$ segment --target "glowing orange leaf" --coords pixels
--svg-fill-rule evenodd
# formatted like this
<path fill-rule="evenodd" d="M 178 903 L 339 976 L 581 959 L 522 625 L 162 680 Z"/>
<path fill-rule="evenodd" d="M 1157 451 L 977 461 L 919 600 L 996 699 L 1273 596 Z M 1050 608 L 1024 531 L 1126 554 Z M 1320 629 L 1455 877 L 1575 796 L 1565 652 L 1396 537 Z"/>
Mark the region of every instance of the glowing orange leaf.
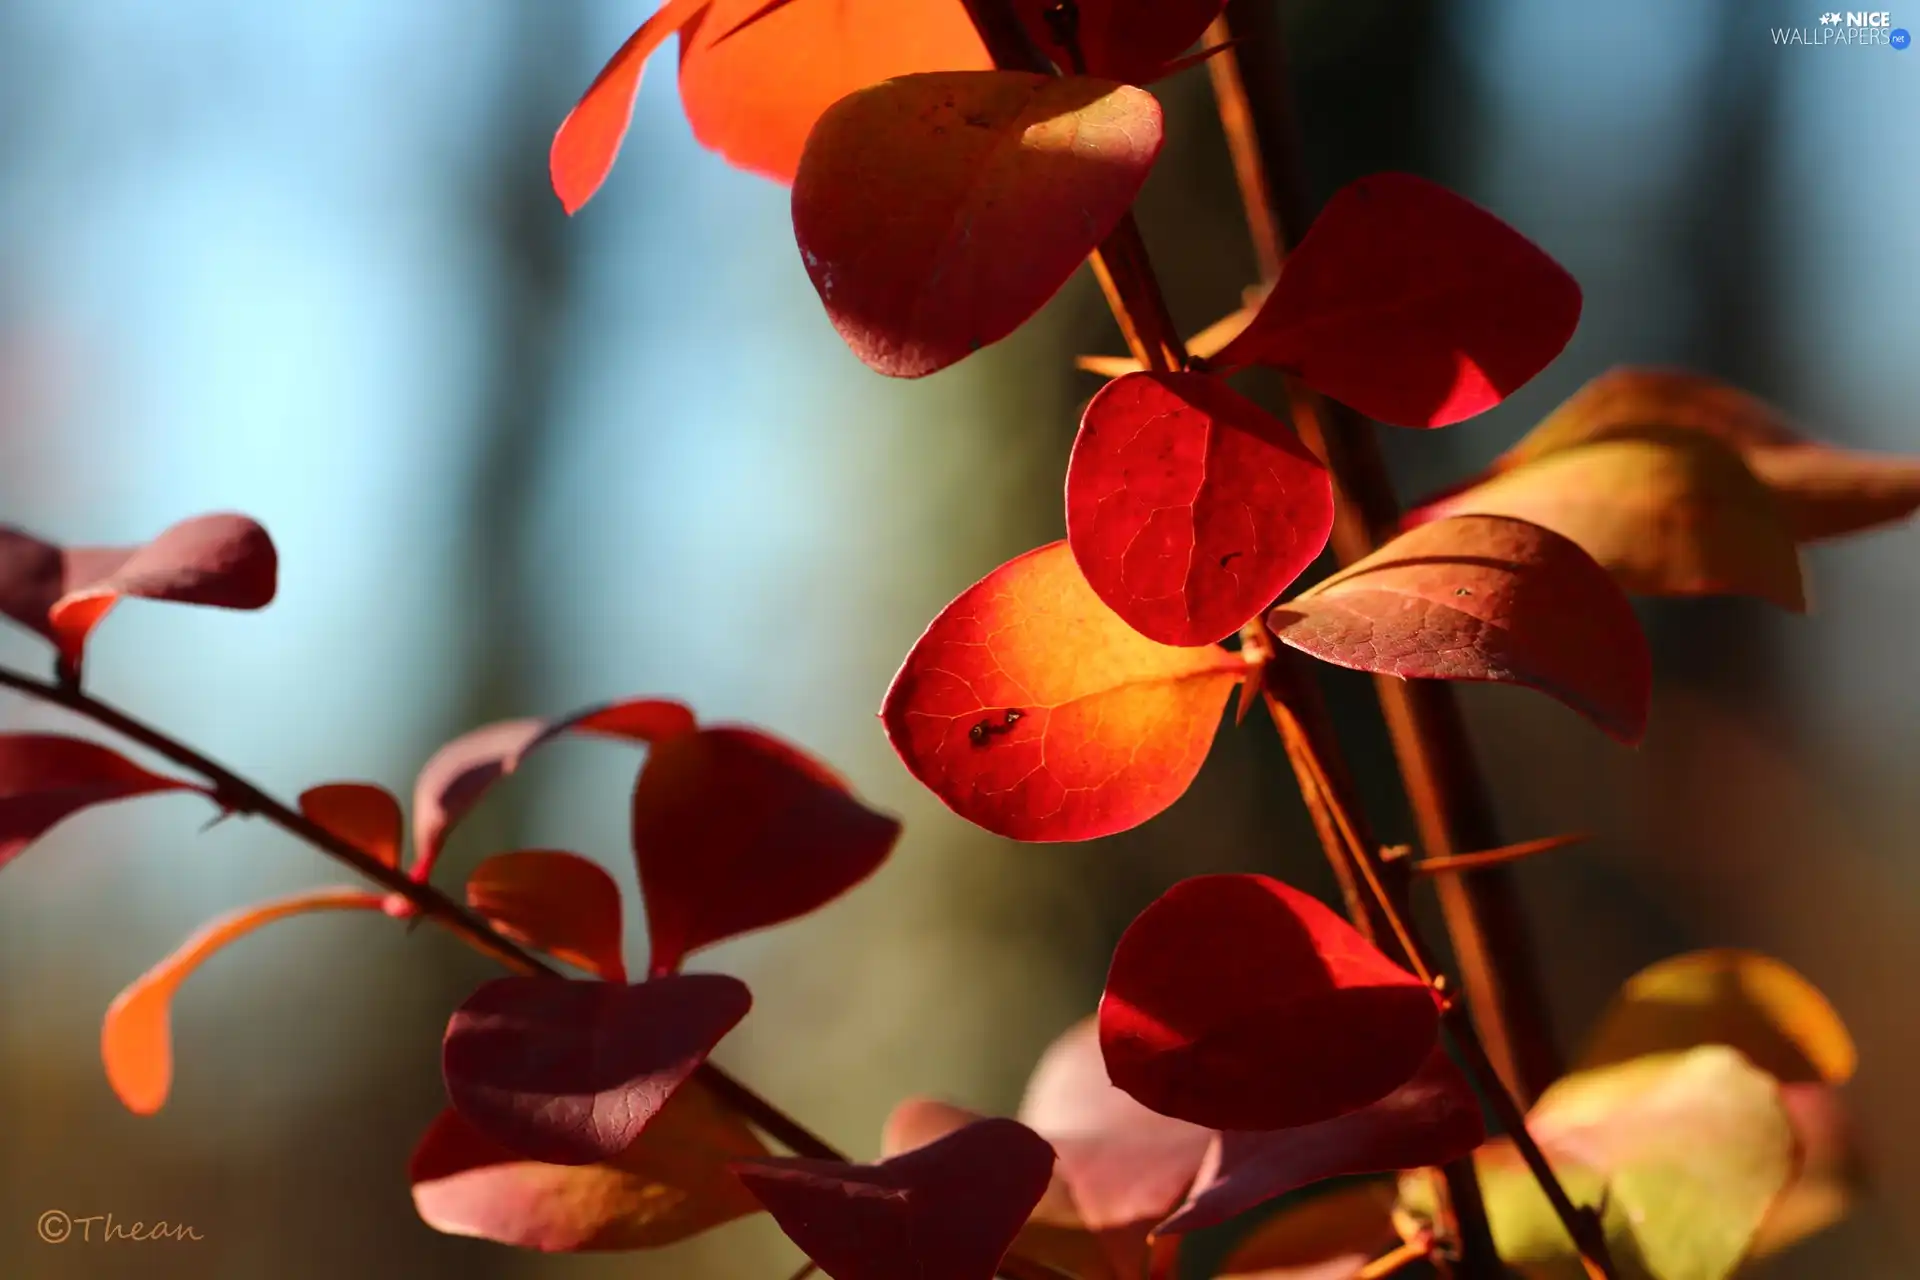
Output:
<path fill-rule="evenodd" d="M 509 937 L 618 984 L 626 981 L 622 949 L 622 915 L 619 888 L 601 866 L 574 853 L 529 849 L 486 858 L 473 872 L 467 884 L 467 903 Z"/>

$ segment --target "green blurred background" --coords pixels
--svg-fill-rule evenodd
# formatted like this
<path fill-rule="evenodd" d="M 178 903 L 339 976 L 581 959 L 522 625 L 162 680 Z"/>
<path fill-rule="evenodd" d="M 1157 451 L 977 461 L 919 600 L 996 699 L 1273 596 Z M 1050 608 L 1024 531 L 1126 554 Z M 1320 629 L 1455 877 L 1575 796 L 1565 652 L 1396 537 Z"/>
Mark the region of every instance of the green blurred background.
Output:
<path fill-rule="evenodd" d="M 909 1092 L 1010 1111 L 1038 1050 L 1093 1003 L 1119 929 L 1172 879 L 1214 869 L 1262 869 L 1323 891 L 1328 883 L 1264 717 L 1225 733 L 1192 793 L 1145 829 L 1085 846 L 1014 846 L 967 827 L 909 780 L 872 717 L 897 661 L 944 602 L 1004 558 L 1061 534 L 1060 483 L 1079 405 L 1097 384 L 1068 361 L 1119 342 L 1085 273 L 1018 337 L 924 383 L 891 383 L 860 368 L 828 327 L 791 244 L 785 192 L 697 149 L 677 109 L 670 56 L 656 60 L 621 165 L 596 203 L 570 224 L 544 185 L 551 129 L 650 0 L 288 3 L 0 0 L 0 517 L 70 541 L 134 541 L 201 510 L 245 509 L 272 529 L 284 557 L 281 599 L 258 616 L 128 606 L 92 647 L 94 687 L 288 796 L 320 780 L 370 777 L 401 791 L 438 742 L 479 722 L 645 692 L 686 697 L 707 717 L 760 722 L 823 754 L 908 827 L 897 856 L 871 883 L 811 919 L 703 956 L 755 985 L 757 1008 L 718 1056 L 836 1142 L 871 1155 L 886 1111 Z M 1910 161 L 1920 110 L 1920 52 L 1775 47 L 1768 27 L 1818 22 L 1789 3 L 1469 1 L 1285 3 L 1316 190 L 1389 166 L 1426 172 L 1490 206 L 1566 263 L 1587 290 L 1583 327 L 1562 359 L 1501 409 L 1447 432 L 1389 434 L 1406 491 L 1434 487 L 1491 457 L 1584 380 L 1621 361 L 1682 363 L 1758 390 L 1827 437 L 1868 448 L 1919 448 L 1908 406 L 1920 397 L 1920 182 Z M 178 1001 L 176 1090 L 156 1118 L 122 1112 L 97 1065 L 98 1018 L 115 993 L 209 914 L 337 874 L 314 854 L 254 822 L 202 832 L 194 801 L 167 798 L 86 816 L 5 869 L 0 905 L 0 1274 L 9 1277 L 783 1277 L 798 1257 L 763 1218 L 659 1254 L 549 1259 L 433 1234 L 412 1215 L 404 1160 L 440 1100 L 436 1052 L 446 1013 L 491 969 L 448 939 L 374 918 L 313 918 L 278 927 L 214 961 Z M 1815 616 L 1796 620 L 1742 600 L 1648 607 L 1660 676 L 1650 740 L 1630 753 L 1536 695 L 1474 687 L 1464 697 L 1512 837 L 1593 829 L 1597 842 L 1520 869 L 1562 1041 L 1571 1045 L 1621 979 L 1658 956 L 1700 945 L 1754 946 L 1785 958 L 1825 988 L 1858 1034 L 1864 1065 L 1852 1088 L 1877 1183 L 1855 1221 L 1765 1268 L 1767 1277 L 1911 1277 L 1920 1235 L 1920 1017 L 1920 862 L 1914 854 L 1916 535 L 1906 528 L 1811 553 Z M 1254 270 L 1202 72 L 1164 86 L 1174 133 L 1140 213 L 1178 318 L 1190 331 L 1232 308 Z M 631 893 L 624 801 L 634 757 L 611 745 L 563 744 L 490 798 L 453 844 L 445 880 L 503 847 L 566 847 L 600 858 Z M 1363 681 L 1332 685 L 1383 836 L 1411 836 Z M 45 1209 L 191 1223 L 205 1239 L 187 1244 L 43 1245 L 33 1225 Z M 10 728 L 61 722 L 9 699 L 0 714 Z M 38 667 L 34 644 L 5 636 L 0 659 Z"/>

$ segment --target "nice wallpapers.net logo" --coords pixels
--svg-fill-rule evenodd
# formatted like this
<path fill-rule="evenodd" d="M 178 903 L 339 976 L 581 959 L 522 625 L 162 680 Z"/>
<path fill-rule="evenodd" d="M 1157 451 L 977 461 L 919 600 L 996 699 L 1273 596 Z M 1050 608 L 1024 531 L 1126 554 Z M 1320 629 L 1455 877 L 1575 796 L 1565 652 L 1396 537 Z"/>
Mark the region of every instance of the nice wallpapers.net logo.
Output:
<path fill-rule="evenodd" d="M 1801 27 L 1775 27 L 1770 30 L 1775 45 L 1838 48 L 1890 48 L 1896 51 L 1906 51 L 1912 42 L 1907 28 L 1895 27 L 1889 11 L 1822 11 L 1816 23 Z"/>

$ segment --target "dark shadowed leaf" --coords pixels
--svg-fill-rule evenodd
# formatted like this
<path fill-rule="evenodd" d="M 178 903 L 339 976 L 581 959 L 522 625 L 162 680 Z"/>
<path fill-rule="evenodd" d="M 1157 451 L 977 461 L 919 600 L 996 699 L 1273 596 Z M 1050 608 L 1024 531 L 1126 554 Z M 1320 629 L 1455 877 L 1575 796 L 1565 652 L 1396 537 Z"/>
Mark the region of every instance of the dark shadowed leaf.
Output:
<path fill-rule="evenodd" d="M 414 789 L 415 879 L 426 880 L 452 827 L 466 815 L 498 780 L 514 772 L 532 751 L 567 733 L 581 733 L 658 744 L 695 728 L 694 714 L 683 704 L 664 699 L 642 698 L 597 706 L 551 720 L 525 719 L 498 722 L 470 732 L 442 746 L 420 771 Z"/>
<path fill-rule="evenodd" d="M 1381 173 L 1357 180 L 1334 194 L 1291 256 L 1258 317 L 1216 357 L 1222 367 L 1262 364 L 1292 371 L 1313 388 L 1383 422 L 1421 428 L 1447 425 L 1491 408 L 1557 357 L 1574 332 L 1581 310 L 1581 291 L 1571 276 L 1541 249 L 1490 213 L 1432 182 L 1402 173 Z"/>
<path fill-rule="evenodd" d="M 1269 614 L 1269 627 L 1282 642 L 1338 666 L 1408 678 L 1490 681 L 1525 685 L 1556 697 L 1623 742 L 1638 742 L 1645 731 L 1651 694 L 1651 659 L 1643 633 L 1623 591 L 1587 553 L 1563 536 L 1523 520 L 1480 516 L 1445 520 L 1405 532 L 1378 550 Z"/>
<path fill-rule="evenodd" d="M 862 805 L 844 780 L 820 762 L 762 731 L 717 725 L 656 745 L 637 781 L 632 800 L 632 833 L 651 946 L 651 972 L 674 972 L 688 953 L 727 938 L 804 915 L 839 896 L 878 869 L 899 837 L 899 821 Z"/>
<path fill-rule="evenodd" d="M 89 634 L 121 598 L 130 597 L 239 610 L 263 609 L 275 597 L 278 555 L 265 529 L 250 518 L 221 512 L 178 522 L 149 542 L 136 547 L 63 549 L 13 528 L 0 529 L 0 611 L 52 640 L 69 666 L 78 669 Z"/>
<path fill-rule="evenodd" d="M 752 1000 L 744 983 L 721 974 L 674 975 L 638 985 L 528 977 L 503 978 L 484 984 L 452 1015 L 443 1047 L 443 1068 L 450 1100 L 460 1115 L 486 1136 L 529 1159 L 570 1166 L 614 1160 L 634 1143 L 650 1120 L 748 1010 Z"/>
<path fill-rule="evenodd" d="M 467 903 L 509 937 L 614 983 L 626 982 L 622 945 L 622 914 L 619 888 L 603 867 L 574 853 L 529 849 L 490 857 L 477 866 L 467 883 Z"/>
<path fill-rule="evenodd" d="M 1013 1120 L 988 1118 L 931 1143 L 871 1166 L 807 1159 L 768 1159 L 736 1163 L 737 1175 L 795 1243 L 833 1280 L 989 1280 L 1049 1183 L 1055 1153 L 1042 1138 Z"/>
<path fill-rule="evenodd" d="M 1602 1205 L 1609 1246 L 1625 1280 L 1724 1280 L 1739 1266 L 1776 1197 L 1794 1174 L 1795 1136 L 1775 1082 L 1730 1048 L 1709 1045 L 1683 1053 L 1654 1055 L 1566 1077 L 1547 1090 L 1529 1114 L 1528 1127 L 1576 1204 Z M 1508 1139 L 1490 1141 L 1475 1157 L 1497 1245 L 1506 1260 L 1524 1266 L 1528 1275 L 1576 1280 L 1584 1274 L 1571 1243 L 1544 1195 Z M 1426 1175 L 1408 1175 L 1402 1182 L 1402 1207 L 1418 1220 L 1433 1221 L 1433 1190 Z"/>
<path fill-rule="evenodd" d="M 1065 542 L 1057 542 L 1009 561 L 955 599 L 929 626 L 895 676 L 880 713 L 890 741 L 910 771 L 956 813 L 993 832 L 1028 841 L 1082 840 L 1126 830 L 1164 810 L 1186 790 L 1205 758 L 1231 691 L 1250 671 L 1244 659 L 1218 646 L 1168 647 L 1139 635 L 1093 594 Z"/>
<path fill-rule="evenodd" d="M 64 819 L 91 807 L 158 793 L 192 791 L 214 799 L 212 792 L 197 784 L 152 773 L 101 744 L 60 734 L 0 734 L 0 867 L 4 865 Z"/>
<path fill-rule="evenodd" d="M 1703 375 L 1673 369 L 1618 367 L 1587 383 L 1501 458 L 1481 480 L 1565 449 L 1623 432 L 1630 434 L 1650 427 L 1706 434 L 1736 449 L 1756 477 L 1772 492 L 1801 542 L 1844 536 L 1903 519 L 1920 506 L 1920 458 L 1851 450 L 1804 438 L 1774 407 L 1741 390 Z"/>
<path fill-rule="evenodd" d="M 1821 992 L 1790 966 L 1758 952 L 1716 948 L 1663 959 L 1630 978 L 1600 1019 L 1578 1064 L 1586 1070 L 1647 1055 L 1713 1044 L 1728 1044 L 1782 1083 L 1844 1084 L 1854 1073 L 1858 1053 L 1844 1023 Z"/>
<path fill-rule="evenodd" d="M 1163 1235 L 1215 1227 L 1272 1199 L 1327 1178 L 1441 1165 L 1471 1153 L 1486 1138 L 1480 1105 L 1468 1079 L 1437 1044 L 1414 1077 L 1377 1102 L 1339 1117 L 1295 1128 L 1269 1131 L 1231 1131 L 1215 1135 L 1187 1202 L 1156 1229 Z"/>
<path fill-rule="evenodd" d="M 1167 64 L 1193 46 L 1225 6 L 1225 0 L 1078 0 L 1075 43 L 1084 59 L 1084 73 L 1132 83 L 1145 83 L 1158 76 Z M 1075 69 L 1068 47 L 1061 43 L 1045 15 L 1058 0 L 1015 0 L 1015 4 L 1037 46 L 1065 72 Z"/>
<path fill-rule="evenodd" d="M 549 1252 L 651 1249 L 667 1245 L 760 1210 L 728 1168 L 729 1162 L 768 1154 L 751 1129 L 696 1079 L 681 1087 L 648 1125 L 634 1145 L 609 1164 L 555 1165 L 526 1160 L 482 1135 L 450 1108 L 440 1113 L 414 1153 L 409 1170 L 416 1209 L 425 1222 L 439 1231 Z"/>
<path fill-rule="evenodd" d="M 1787 512 L 1731 446 L 1711 436 L 1663 426 L 1613 432 L 1595 440 L 1552 452 L 1410 514 L 1407 524 L 1470 513 L 1516 517 L 1549 527 L 1578 543 L 1633 593 L 1651 596 L 1750 595 L 1802 613 L 1806 607 L 1800 559 Z"/>
<path fill-rule="evenodd" d="M 1110 382 L 1088 405 L 1070 458 L 1066 487 L 1068 541 L 1087 580 L 1101 600 L 1146 637 L 1170 645 L 1203 645 L 1222 640 L 1265 609 L 1323 549 L 1334 520 L 1331 478 L 1289 426 L 1207 374 L 1139 372 Z"/>
<path fill-rule="evenodd" d="M 1161 109 L 1150 93 L 1110 81 L 981 70 L 905 76 L 852 94 L 831 106 L 810 136 L 793 188 L 793 219 L 801 256 L 835 327 L 860 359 L 883 374 L 923 377 L 1007 336 L 1053 296 L 1130 207 L 1163 142 Z"/>
<path fill-rule="evenodd" d="M 1393 1188 L 1375 1183 L 1342 1187 L 1288 1208 L 1268 1219 L 1236 1247 L 1221 1270 L 1219 1280 L 1354 1280 L 1373 1259 L 1401 1243 L 1392 1221 Z"/>
<path fill-rule="evenodd" d="M 555 192 L 568 214 L 576 213 L 601 186 L 613 164 L 628 129 L 645 62 L 666 39 L 702 13 L 712 0 L 669 0 L 639 28 L 611 58 L 558 129 L 550 150 L 550 175 Z"/>
<path fill-rule="evenodd" d="M 1381 1099 L 1415 1074 L 1437 1041 L 1439 1012 L 1433 992 L 1419 979 L 1395 965 L 1324 904 L 1276 880 L 1257 875 L 1211 875 L 1184 880 L 1154 902 L 1127 928 L 1115 952 L 1099 1011 L 1100 1042 L 1113 1083 L 1153 1110 L 1215 1129 L 1277 1129 L 1331 1119 Z"/>
<path fill-rule="evenodd" d="M 217 951 L 241 937 L 275 921 L 302 913 L 343 910 L 380 910 L 382 895 L 346 888 L 316 890 L 242 909 L 209 922 L 122 992 L 111 1004 L 102 1023 L 101 1053 L 109 1084 L 125 1106 L 139 1115 L 159 1111 L 169 1093 L 172 1076 L 170 1002 L 186 978 Z"/>
<path fill-rule="evenodd" d="M 741 28 L 768 7 L 767 0 L 716 0 L 702 18 L 683 33 L 679 90 L 695 138 L 736 165 L 785 183 L 793 181 L 810 130 L 830 106 L 856 90 L 917 72 L 983 70 L 992 65 L 960 0 L 794 0 Z"/>

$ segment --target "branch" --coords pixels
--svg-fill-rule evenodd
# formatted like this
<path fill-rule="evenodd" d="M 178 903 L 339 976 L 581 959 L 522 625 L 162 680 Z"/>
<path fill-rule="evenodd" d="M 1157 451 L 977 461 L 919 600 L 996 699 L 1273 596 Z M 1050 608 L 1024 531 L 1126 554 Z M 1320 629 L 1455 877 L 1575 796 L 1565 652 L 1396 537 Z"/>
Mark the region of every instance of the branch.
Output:
<path fill-rule="evenodd" d="M 560 977 L 559 972 L 496 930 L 489 922 L 439 891 L 374 858 L 223 765 L 182 742 L 75 687 L 46 681 L 0 666 L 0 687 L 10 688 L 31 699 L 54 705 L 90 720 L 208 780 L 221 804 L 236 813 L 259 816 L 406 900 L 420 913 L 520 974 Z M 759 1128 L 799 1155 L 843 1161 L 848 1157 L 714 1063 L 704 1062 L 698 1073 L 703 1082 Z"/>
<path fill-rule="evenodd" d="M 1225 17 L 1208 32 L 1208 43 L 1236 42 L 1212 63 L 1214 86 L 1247 213 L 1264 268 L 1303 234 L 1311 216 L 1280 23 L 1272 0 L 1230 0 Z M 1436 884 L 1472 1015 L 1502 1078 L 1523 1098 L 1534 1097 L 1561 1072 L 1528 938 L 1511 879 L 1496 869 L 1468 880 L 1442 874 Z M 1425 853 L 1434 860 L 1499 845 L 1492 810 L 1452 690 L 1442 682 L 1376 677 L 1375 685 Z M 1288 377 L 1287 387 L 1296 429 L 1330 468 L 1336 489 L 1336 519 L 1331 542 L 1343 565 L 1364 557 L 1397 528 L 1399 504 L 1370 422 Z M 1242 55 L 1252 48 L 1262 52 L 1262 64 L 1249 63 Z"/>

